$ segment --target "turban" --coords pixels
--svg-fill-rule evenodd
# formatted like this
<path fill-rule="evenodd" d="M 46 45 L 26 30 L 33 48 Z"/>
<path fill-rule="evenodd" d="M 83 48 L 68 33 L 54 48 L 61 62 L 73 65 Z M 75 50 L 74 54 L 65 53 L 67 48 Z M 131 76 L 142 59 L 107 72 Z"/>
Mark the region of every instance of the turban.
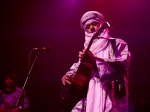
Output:
<path fill-rule="evenodd" d="M 81 18 L 80 22 L 81 28 L 85 29 L 85 28 L 87 24 L 92 22 L 95 21 L 96 21 L 100 23 L 104 23 L 105 22 L 104 17 L 102 14 L 96 11 L 89 11 L 85 13 Z"/>

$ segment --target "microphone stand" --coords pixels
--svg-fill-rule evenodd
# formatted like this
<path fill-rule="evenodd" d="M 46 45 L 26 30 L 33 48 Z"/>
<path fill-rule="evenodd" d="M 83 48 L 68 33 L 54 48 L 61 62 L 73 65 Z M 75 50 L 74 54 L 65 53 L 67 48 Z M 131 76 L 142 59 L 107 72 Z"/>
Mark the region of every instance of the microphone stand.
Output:
<path fill-rule="evenodd" d="M 19 95 L 18 99 L 16 103 L 16 107 L 17 106 L 21 98 L 21 107 L 18 108 L 22 110 L 20 111 L 23 112 L 24 108 L 24 97 L 25 97 L 23 93 L 24 91 L 25 86 L 27 83 L 29 77 L 32 69 L 36 60 L 38 55 L 39 55 L 39 51 L 38 51 L 35 57 L 30 69 L 29 68 L 28 74 L 25 81 L 22 89 Z M 31 51 L 32 53 L 32 50 Z"/>

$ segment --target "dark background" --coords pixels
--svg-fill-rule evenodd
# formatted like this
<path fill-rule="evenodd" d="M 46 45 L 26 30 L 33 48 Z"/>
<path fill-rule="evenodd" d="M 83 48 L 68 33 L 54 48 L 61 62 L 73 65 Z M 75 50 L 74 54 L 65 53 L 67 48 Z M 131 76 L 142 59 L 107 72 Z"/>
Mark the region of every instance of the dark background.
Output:
<path fill-rule="evenodd" d="M 109 31 L 111 36 L 117 38 L 121 38 L 127 42 L 129 46 L 129 50 L 132 52 L 131 61 L 129 83 L 129 88 L 130 96 L 134 104 L 135 108 L 135 112 L 146 112 L 150 111 L 149 107 L 150 105 L 150 80 L 150 58 L 150 36 L 150 1 L 148 0 L 0 0 L 0 28 L 1 26 L 0 35 L 0 80 L 2 80 L 4 73 L 8 71 L 14 71 L 17 75 L 18 81 L 18 85 L 21 89 L 27 76 L 28 64 L 28 60 L 29 54 L 32 48 L 50 47 L 52 51 L 48 52 L 40 52 L 33 68 L 27 84 L 25 88 L 28 97 L 30 101 L 30 108 L 31 112 L 58 112 L 60 103 L 61 82 L 61 78 L 69 69 L 72 64 L 78 60 L 78 51 L 83 49 L 84 37 L 84 31 L 80 27 L 80 19 L 83 14 L 87 11 L 92 10 L 96 10 L 100 12 L 104 15 L 106 20 L 113 26 L 113 30 Z M 31 61 L 32 63 L 37 51 L 34 51 L 31 56 Z M 0 87 L 2 87 L 1 83 Z"/>

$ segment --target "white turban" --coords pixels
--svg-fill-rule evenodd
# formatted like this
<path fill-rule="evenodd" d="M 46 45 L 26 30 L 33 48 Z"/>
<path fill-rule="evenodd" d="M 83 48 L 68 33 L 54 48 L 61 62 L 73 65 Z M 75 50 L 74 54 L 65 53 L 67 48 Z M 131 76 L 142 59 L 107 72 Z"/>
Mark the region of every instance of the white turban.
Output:
<path fill-rule="evenodd" d="M 87 24 L 93 22 L 91 21 L 96 21 L 100 23 L 104 23 L 105 22 L 104 17 L 102 14 L 96 11 L 89 11 L 85 13 L 82 17 L 80 21 L 81 28 L 85 29 L 85 27 Z"/>

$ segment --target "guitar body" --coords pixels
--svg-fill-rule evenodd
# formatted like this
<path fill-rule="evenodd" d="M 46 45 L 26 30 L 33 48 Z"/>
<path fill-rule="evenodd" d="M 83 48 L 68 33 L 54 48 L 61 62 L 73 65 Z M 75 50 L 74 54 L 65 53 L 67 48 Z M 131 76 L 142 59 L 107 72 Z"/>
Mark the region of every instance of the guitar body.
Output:
<path fill-rule="evenodd" d="M 62 107 L 61 105 L 62 110 L 65 110 L 65 112 L 70 112 L 80 99 L 86 97 L 87 90 L 89 79 L 90 78 L 93 67 L 95 64 L 95 58 L 91 52 L 90 51 L 86 51 L 83 59 L 80 64 L 75 76 L 72 81 L 70 86 L 69 87 L 68 92 L 67 92 L 65 97 L 62 102 Z"/>

